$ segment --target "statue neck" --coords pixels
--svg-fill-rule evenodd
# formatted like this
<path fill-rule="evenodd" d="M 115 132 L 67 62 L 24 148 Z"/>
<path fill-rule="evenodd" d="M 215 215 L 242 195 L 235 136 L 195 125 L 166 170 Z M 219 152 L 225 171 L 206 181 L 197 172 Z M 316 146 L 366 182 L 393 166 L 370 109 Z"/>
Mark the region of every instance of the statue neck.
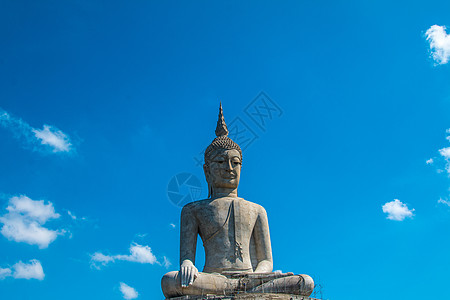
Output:
<path fill-rule="evenodd" d="M 213 187 L 212 190 L 211 198 L 232 197 L 237 197 L 237 188 L 217 188 Z"/>

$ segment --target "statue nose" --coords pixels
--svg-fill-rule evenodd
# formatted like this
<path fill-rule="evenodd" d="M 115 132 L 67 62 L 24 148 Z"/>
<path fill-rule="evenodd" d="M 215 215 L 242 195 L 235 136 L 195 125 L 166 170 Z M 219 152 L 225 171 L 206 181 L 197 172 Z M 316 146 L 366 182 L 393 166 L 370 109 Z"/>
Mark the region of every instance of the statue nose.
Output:
<path fill-rule="evenodd" d="M 231 161 L 229 160 L 230 161 L 226 162 L 226 169 L 228 170 L 232 170 L 233 169 Z"/>

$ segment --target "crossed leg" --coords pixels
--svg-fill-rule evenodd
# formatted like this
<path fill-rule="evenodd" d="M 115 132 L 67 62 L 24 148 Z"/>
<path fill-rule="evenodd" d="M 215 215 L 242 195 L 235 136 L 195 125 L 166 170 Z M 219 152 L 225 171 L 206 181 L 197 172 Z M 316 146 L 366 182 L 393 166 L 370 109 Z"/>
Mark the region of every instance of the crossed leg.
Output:
<path fill-rule="evenodd" d="M 217 273 L 199 273 L 193 284 L 188 287 L 181 287 L 181 277 L 177 271 L 173 271 L 164 275 L 161 282 L 162 289 L 165 297 L 168 298 L 186 295 L 204 295 L 208 294 L 225 295 L 229 295 L 238 292 L 261 293 L 276 293 L 293 294 L 307 296 L 311 294 L 314 288 L 314 283 L 311 277 L 307 275 L 297 275 L 283 276 L 279 278 L 261 276 L 260 278 L 247 278 L 243 277 L 239 278 L 228 277 Z"/>

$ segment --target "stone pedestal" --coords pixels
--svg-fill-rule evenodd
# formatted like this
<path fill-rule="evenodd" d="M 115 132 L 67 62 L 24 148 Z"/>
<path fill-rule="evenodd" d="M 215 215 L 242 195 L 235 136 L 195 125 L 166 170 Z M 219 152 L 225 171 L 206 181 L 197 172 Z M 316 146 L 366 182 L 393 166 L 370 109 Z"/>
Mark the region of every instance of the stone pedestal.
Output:
<path fill-rule="evenodd" d="M 319 300 L 317 299 L 303 296 L 287 294 L 283 294 L 255 293 L 243 293 L 238 295 L 228 296 L 213 295 L 197 296 L 186 296 L 171 298 L 168 300 Z"/>

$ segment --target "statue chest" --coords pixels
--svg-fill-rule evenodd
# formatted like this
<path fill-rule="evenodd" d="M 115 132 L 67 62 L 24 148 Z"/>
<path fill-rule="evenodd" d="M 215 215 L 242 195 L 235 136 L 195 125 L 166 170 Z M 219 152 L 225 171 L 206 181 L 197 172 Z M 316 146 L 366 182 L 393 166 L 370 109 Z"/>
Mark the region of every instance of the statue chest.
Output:
<path fill-rule="evenodd" d="M 244 245 L 249 243 L 256 220 L 257 215 L 247 201 L 241 200 L 234 200 L 232 201 L 225 201 L 213 203 L 210 204 L 197 211 L 197 216 L 199 223 L 199 233 L 205 245 L 208 243 L 214 243 L 214 240 L 220 240 L 220 243 L 224 243 L 225 247 L 237 243 Z"/>

